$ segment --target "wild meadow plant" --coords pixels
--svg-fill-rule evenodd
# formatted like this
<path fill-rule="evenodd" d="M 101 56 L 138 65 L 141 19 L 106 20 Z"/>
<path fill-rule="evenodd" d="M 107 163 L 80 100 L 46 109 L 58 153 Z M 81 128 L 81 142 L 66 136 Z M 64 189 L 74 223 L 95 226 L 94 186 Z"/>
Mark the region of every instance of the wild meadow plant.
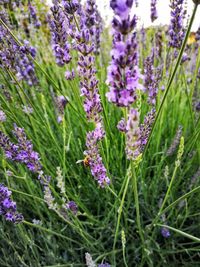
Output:
<path fill-rule="evenodd" d="M 95 0 L 87 0 L 83 3 L 78 0 L 53 0 L 50 8 L 45 1 L 15 1 L 5 0 L 0 2 L 0 168 L 0 266 L 86 266 L 90 267 L 129 266 L 199 266 L 200 240 L 200 112 L 200 47 L 199 28 L 196 33 L 190 31 L 200 2 L 195 0 L 193 12 L 188 21 L 184 0 L 170 0 L 171 19 L 168 26 L 139 27 L 138 19 L 134 12 L 140 2 L 135 0 L 110 0 L 110 7 L 114 13 L 111 25 L 106 26 L 97 7 Z M 159 16 L 157 5 L 159 0 L 149 1 L 150 18 L 153 23 Z"/>

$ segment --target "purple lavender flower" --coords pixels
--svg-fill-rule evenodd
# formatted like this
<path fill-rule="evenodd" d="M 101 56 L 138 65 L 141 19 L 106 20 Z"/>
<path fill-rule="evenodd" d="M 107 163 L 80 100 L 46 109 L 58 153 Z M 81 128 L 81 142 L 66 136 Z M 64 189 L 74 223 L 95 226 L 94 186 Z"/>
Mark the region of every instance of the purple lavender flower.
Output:
<path fill-rule="evenodd" d="M 78 210 L 77 204 L 73 201 L 70 201 L 66 204 L 66 208 L 69 210 L 75 215 L 77 214 Z"/>
<path fill-rule="evenodd" d="M 171 22 L 169 28 L 169 34 L 170 38 L 169 45 L 174 48 L 180 49 L 184 38 L 185 33 L 183 25 L 183 21 L 185 17 L 185 11 L 183 8 L 183 4 L 184 0 L 172 0 L 171 5 L 170 3 L 171 11 Z"/>
<path fill-rule="evenodd" d="M 165 227 L 162 227 L 161 229 L 161 233 L 164 238 L 169 238 L 171 235 L 169 229 Z"/>
<path fill-rule="evenodd" d="M 108 70 L 107 82 L 109 86 L 110 90 L 106 95 L 109 101 L 116 104 L 117 106 L 126 107 L 131 105 L 136 99 L 136 89 L 140 89 L 139 81 L 140 73 L 137 64 L 138 59 L 137 46 L 136 33 L 131 34 L 136 25 L 136 19 L 135 15 L 131 20 L 129 15 L 133 2 L 134 1 L 111 1 L 110 4 L 115 14 L 113 21 L 114 36 L 113 37 L 113 47 L 111 52 L 112 60 Z"/>
<path fill-rule="evenodd" d="M 126 133 L 127 131 L 126 126 L 126 122 L 124 118 L 122 118 L 118 123 L 117 127 L 119 131 Z"/>
<path fill-rule="evenodd" d="M 32 4 L 31 6 L 30 0 L 28 4 L 29 14 L 30 12 L 30 16 L 31 22 L 32 20 L 35 27 L 36 28 L 40 28 L 41 24 L 40 19 L 39 21 L 37 14 L 36 9 Z"/>
<path fill-rule="evenodd" d="M 64 110 L 68 102 L 68 100 L 65 96 L 61 95 L 57 97 L 56 96 L 55 101 L 56 107 L 58 115 L 57 118 L 58 123 L 61 123 L 63 120 L 64 114 Z"/>
<path fill-rule="evenodd" d="M 103 22 L 100 14 L 97 8 L 97 6 L 95 2 L 95 0 L 88 0 L 86 1 L 85 10 L 85 23 L 88 29 L 90 29 L 90 33 L 92 38 L 92 41 L 94 45 L 94 52 L 95 54 L 99 54 L 100 46 L 100 36 L 102 32 L 103 28 L 102 26 Z"/>
<path fill-rule="evenodd" d="M 197 103 L 195 107 L 196 111 L 199 112 L 200 110 L 200 101 L 198 102 Z"/>
<path fill-rule="evenodd" d="M 70 49 L 70 45 L 67 41 L 67 35 L 68 37 L 67 28 L 67 24 L 66 17 L 61 6 L 60 5 L 58 0 L 54 0 L 53 3 L 54 4 L 51 8 L 51 12 L 53 17 L 53 20 L 50 15 L 49 18 L 49 23 L 51 31 L 52 39 L 52 45 L 57 64 L 62 67 L 63 66 L 71 61 Z"/>
<path fill-rule="evenodd" d="M 101 102 L 99 93 L 98 88 L 98 81 L 95 76 L 96 72 L 96 71 L 93 65 L 94 63 L 94 57 L 92 56 L 80 56 L 78 64 L 78 72 L 81 79 L 80 85 L 81 89 L 81 96 L 85 96 L 84 103 L 84 109 L 87 115 L 87 120 L 97 122 L 101 121 L 101 116 L 100 114 L 102 110 Z M 89 48 L 85 47 L 87 51 L 87 49 Z M 84 45 L 82 48 L 84 49 Z"/>
<path fill-rule="evenodd" d="M 66 71 L 65 73 L 65 76 L 66 80 L 73 80 L 75 78 L 75 74 L 74 70 L 70 71 Z"/>
<path fill-rule="evenodd" d="M 133 4 L 133 0 L 111 0 L 110 3 L 110 7 L 112 8 L 116 15 L 117 15 L 123 20 L 127 20 L 129 16 L 129 14 Z"/>
<path fill-rule="evenodd" d="M 187 53 L 183 53 L 182 59 L 181 60 L 181 64 L 183 64 L 185 62 L 190 60 L 191 59 L 188 55 Z"/>
<path fill-rule="evenodd" d="M 80 24 L 80 29 L 75 29 L 71 34 L 71 36 L 74 40 L 74 48 L 78 51 L 79 57 L 78 64 L 78 68 L 77 68 L 80 79 L 80 84 L 81 96 L 84 96 L 84 109 L 87 115 L 88 120 L 96 123 L 101 121 L 101 116 L 100 114 L 102 110 L 101 102 L 98 87 L 98 81 L 96 78 L 95 59 L 93 55 L 95 47 L 93 37 L 95 30 L 95 4 L 93 0 L 88 0 L 86 3 L 86 7 L 85 11 L 81 6 L 76 6 L 77 10 L 75 15 Z M 73 10 L 69 11 L 68 4 L 64 4 L 66 15 L 70 15 Z M 71 25 L 75 24 L 75 21 L 72 21 Z M 69 14 L 66 13 L 69 12 Z"/>
<path fill-rule="evenodd" d="M 8 4 L 9 2 L 9 0 L 0 0 L 0 5 Z"/>
<path fill-rule="evenodd" d="M 139 144 L 139 149 L 141 153 L 143 152 L 146 144 L 147 144 L 152 127 L 153 124 L 155 119 L 156 110 L 154 108 L 145 116 L 144 121 L 144 123 L 140 125 Z"/>
<path fill-rule="evenodd" d="M 154 54 L 152 51 L 152 54 L 145 59 L 144 64 L 144 89 L 148 94 L 148 102 L 153 105 L 157 104 L 156 103 L 156 98 L 158 91 L 158 86 L 160 79 L 161 68 L 154 69 Z"/>
<path fill-rule="evenodd" d="M 104 187 L 105 185 L 110 183 L 110 179 L 107 176 L 106 169 L 104 165 L 103 164 L 102 158 L 101 158 L 98 146 L 98 142 L 104 137 L 104 129 L 103 131 L 101 123 L 98 123 L 94 131 L 88 132 L 87 137 L 86 143 L 87 149 L 84 153 L 88 158 L 89 165 L 92 174 L 98 182 L 101 187 Z"/>
<path fill-rule="evenodd" d="M 81 6 L 79 2 L 74 0 L 75 1 L 64 1 L 62 2 L 68 26 L 68 32 L 73 41 L 73 48 L 77 51 L 79 55 L 77 71 L 80 78 L 80 86 L 81 96 L 84 96 L 84 108 L 88 121 L 94 123 L 95 129 L 87 134 L 87 139 L 86 143 L 87 149 L 84 153 L 89 160 L 89 164 L 92 174 L 101 186 L 102 187 L 110 183 L 106 173 L 106 169 L 101 158 L 98 146 L 98 142 L 102 140 L 104 136 L 101 111 L 102 109 L 98 86 L 98 81 L 96 77 L 95 60 L 93 53 L 95 52 L 94 36 L 95 32 L 96 18 L 95 12 L 96 8 L 94 0 L 88 0 L 86 3 L 85 9 Z"/>
<path fill-rule="evenodd" d="M 99 267 L 111 267 L 111 265 L 107 263 L 102 263 L 97 266 Z"/>
<path fill-rule="evenodd" d="M 4 218 L 8 221 L 10 221 L 14 223 L 19 223 L 23 221 L 23 215 L 17 212 L 16 203 L 11 200 L 11 191 L 9 191 L 7 187 L 6 187 L 2 184 L 0 184 L 0 215 L 4 216 Z"/>
<path fill-rule="evenodd" d="M 68 100 L 65 96 L 61 95 L 57 97 L 56 100 L 57 107 L 59 111 L 59 113 L 63 114 L 65 108 L 68 102 Z"/>
<path fill-rule="evenodd" d="M 63 0 L 63 6 L 67 14 L 73 15 L 80 7 L 80 4 L 78 0 L 73 0 L 67 1 L 69 0 Z"/>
<path fill-rule="evenodd" d="M 198 41 L 200 40 L 200 26 L 199 26 L 196 32 L 195 38 L 197 42 Z"/>
<path fill-rule="evenodd" d="M 18 45 L 11 35 L 7 29 L 5 29 L 3 25 L 0 25 L 0 67 L 7 69 L 16 74 L 18 80 L 25 80 L 30 86 L 37 85 L 38 81 L 35 72 L 33 61 L 27 56 L 30 55 L 34 58 L 36 54 L 36 49 L 30 46 L 29 45 L 28 41 L 24 41 L 24 45 L 22 46 Z"/>
<path fill-rule="evenodd" d="M 1 109 L 0 111 L 0 122 L 5 122 L 6 120 L 6 115 Z"/>
<path fill-rule="evenodd" d="M 158 18 L 157 7 L 156 9 L 157 0 L 151 0 L 151 21 L 153 22 Z"/>
<path fill-rule="evenodd" d="M 14 127 L 14 131 L 13 132 L 17 139 L 17 144 L 12 143 L 8 137 L 2 132 L 0 130 L 0 146 L 3 150 L 5 154 L 6 158 L 10 159 L 10 160 L 19 162 L 23 163 L 27 166 L 29 170 L 33 172 L 37 172 L 41 170 L 41 167 L 39 155 L 37 152 L 33 151 L 33 147 L 32 143 L 28 140 L 24 131 L 24 129 L 20 128 L 15 125 Z"/>

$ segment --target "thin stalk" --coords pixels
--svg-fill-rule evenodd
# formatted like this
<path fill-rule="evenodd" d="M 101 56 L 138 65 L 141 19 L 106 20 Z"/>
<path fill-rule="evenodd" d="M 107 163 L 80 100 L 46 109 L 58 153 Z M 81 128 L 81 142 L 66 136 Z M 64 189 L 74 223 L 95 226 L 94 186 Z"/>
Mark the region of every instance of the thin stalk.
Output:
<path fill-rule="evenodd" d="M 169 210 L 171 209 L 181 201 L 189 197 L 190 195 L 195 193 L 200 190 L 200 186 L 199 186 L 195 188 L 182 196 L 176 200 L 160 212 L 160 216 L 161 215 L 165 213 Z"/>
<path fill-rule="evenodd" d="M 41 198 L 27 193 L 17 190 L 14 189 L 10 187 L 8 187 L 9 191 L 10 189 L 11 191 L 16 193 L 19 194 L 32 198 L 35 198 L 33 199 L 37 200 L 41 202 L 43 202 L 45 201 Z"/>
<path fill-rule="evenodd" d="M 152 230 L 152 227 L 156 224 L 159 219 L 160 215 L 161 215 L 164 208 L 166 202 L 168 198 L 171 191 L 172 185 L 176 175 L 177 170 L 179 166 L 175 165 L 175 167 L 173 173 L 168 189 L 166 193 L 163 201 L 158 213 L 156 217 L 151 224 L 150 230 L 151 228 Z"/>
<path fill-rule="evenodd" d="M 165 102 L 170 89 L 173 81 L 177 72 L 179 66 L 181 61 L 184 50 L 186 46 L 187 42 L 191 29 L 196 13 L 198 5 L 196 4 L 195 3 L 193 11 L 189 24 L 182 46 L 177 59 L 176 64 L 173 71 L 168 83 L 166 90 L 159 108 L 155 119 L 149 136 L 148 141 L 146 145 L 143 154 L 143 158 L 146 153 L 148 146 L 149 146 L 152 135 L 155 129 L 155 127 L 158 121 L 158 119 L 163 109 L 164 105 Z"/>
<path fill-rule="evenodd" d="M 75 240 L 61 234 L 54 231 L 41 226 L 36 224 L 34 224 L 30 222 L 24 220 L 23 223 L 23 224 L 33 227 L 37 228 L 41 230 L 49 233 L 53 235 L 58 236 L 71 242 L 78 244 L 80 244 L 79 242 L 75 241 Z"/>
<path fill-rule="evenodd" d="M 172 227 L 168 226 L 169 225 L 156 224 L 156 226 L 165 227 L 163 228 L 168 228 L 168 229 L 173 231 L 179 234 L 192 240 L 199 243 L 200 242 L 200 238 L 198 238 L 192 235 L 186 233 L 182 231 Z"/>
<path fill-rule="evenodd" d="M 128 188 L 131 178 L 131 176 L 129 172 L 129 170 L 128 170 L 126 178 L 126 183 L 123 194 L 120 206 L 118 210 L 118 214 L 117 223 L 114 239 L 113 247 L 113 251 L 115 251 L 115 248 L 116 244 L 119 231 L 119 229 L 121 218 L 123 208 L 125 200 L 126 195 Z M 116 264 L 115 253 L 113 256 L 114 262 L 114 266 L 116 266 Z"/>
<path fill-rule="evenodd" d="M 126 260 L 125 247 L 124 245 L 123 248 L 123 259 L 125 267 L 128 267 Z"/>
<path fill-rule="evenodd" d="M 139 200 L 138 195 L 137 180 L 134 165 L 133 167 L 133 162 L 131 162 L 131 167 L 133 178 L 133 186 L 134 196 L 136 212 L 136 220 L 139 233 L 143 246 L 144 244 L 144 239 L 141 225 L 140 214 Z"/>

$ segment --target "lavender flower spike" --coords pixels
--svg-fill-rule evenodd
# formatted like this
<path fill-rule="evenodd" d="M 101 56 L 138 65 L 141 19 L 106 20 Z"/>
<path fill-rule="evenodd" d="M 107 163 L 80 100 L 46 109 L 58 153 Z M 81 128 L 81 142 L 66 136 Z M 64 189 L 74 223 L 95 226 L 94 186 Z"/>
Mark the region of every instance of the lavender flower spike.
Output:
<path fill-rule="evenodd" d="M 165 238 L 169 238 L 171 235 L 169 229 L 165 227 L 162 227 L 161 232 L 162 236 Z"/>
<path fill-rule="evenodd" d="M 94 130 L 87 133 L 86 144 L 87 150 L 83 152 L 88 160 L 88 164 L 94 177 L 98 182 L 101 187 L 103 187 L 111 182 L 107 176 L 107 172 L 102 160 L 99 149 L 98 144 L 104 137 L 104 132 L 101 113 L 102 109 L 101 101 L 99 93 L 98 85 L 98 81 L 96 77 L 95 58 L 93 54 L 95 51 L 95 45 L 93 37 L 95 33 L 95 2 L 92 0 L 88 0 L 86 4 L 86 8 L 84 10 L 81 5 L 76 5 L 77 0 L 73 0 L 74 5 L 69 5 L 68 1 L 63 1 L 64 5 L 65 13 L 69 19 L 68 23 L 70 26 L 70 35 L 74 40 L 74 47 L 78 52 L 79 55 L 78 68 L 77 68 L 80 79 L 80 84 L 81 96 L 84 96 L 84 108 L 88 121 L 93 123 L 95 128 Z M 79 21 L 79 29 L 76 28 L 76 21 L 74 21 L 74 16 L 78 22 Z M 72 18 L 71 14 L 75 14 Z"/>
<path fill-rule="evenodd" d="M 152 54 L 145 59 L 144 64 L 144 90 L 147 92 L 148 96 L 148 103 L 154 106 L 155 106 L 156 102 L 156 99 L 158 91 L 158 87 L 160 79 L 161 70 L 158 66 L 155 70 L 154 65 L 154 54 L 152 51 Z"/>
<path fill-rule="evenodd" d="M 114 12 L 115 16 L 113 20 L 113 29 L 114 33 L 113 40 L 113 47 L 111 52 L 112 60 L 108 69 L 107 83 L 109 86 L 110 91 L 106 95 L 109 101 L 121 107 L 127 107 L 131 105 L 136 99 L 136 89 L 140 89 L 139 80 L 140 75 L 138 67 L 138 58 L 137 47 L 136 32 L 131 33 L 134 29 L 136 25 L 136 19 L 135 15 L 131 20 L 130 17 L 130 12 L 133 2 L 134 1 L 119 1 L 113 0 L 109 3 Z"/>
<path fill-rule="evenodd" d="M 151 0 L 151 21 L 153 22 L 158 18 L 157 7 L 156 9 L 157 0 Z"/>
<path fill-rule="evenodd" d="M 6 187 L 2 184 L 0 184 L 0 215 L 3 215 L 7 221 L 10 221 L 14 223 L 19 223 L 23 221 L 23 215 L 17 212 L 16 203 L 11 200 L 11 191 L 9 191 L 7 187 Z"/>
<path fill-rule="evenodd" d="M 58 0 L 54 0 L 53 2 L 54 4 L 51 8 L 53 19 L 49 15 L 49 23 L 51 31 L 52 39 L 52 45 L 55 56 L 57 65 L 62 67 L 63 66 L 71 61 L 70 50 L 70 46 L 68 42 L 67 41 L 67 36 L 68 36 L 67 32 L 67 28 L 66 17 L 61 6 L 60 5 Z"/>
<path fill-rule="evenodd" d="M 101 158 L 98 146 L 98 142 L 104 137 L 104 132 L 102 128 L 101 123 L 98 123 L 97 126 L 94 131 L 89 132 L 87 135 L 87 140 L 86 142 L 87 150 L 83 153 L 87 156 L 92 175 L 93 175 L 98 182 L 98 184 L 102 187 L 106 186 L 105 185 L 110 183 L 110 179 L 107 176 L 106 169 L 104 165 L 103 166 L 102 158 Z"/>
<path fill-rule="evenodd" d="M 36 28 L 40 28 L 41 24 L 41 23 L 37 16 L 36 8 L 32 5 L 31 4 L 29 0 L 28 7 L 29 11 L 31 20 L 32 20 L 35 27 Z"/>
<path fill-rule="evenodd" d="M 16 144 L 12 143 L 8 137 L 2 132 L 0 130 L 0 146 L 3 150 L 7 159 L 18 162 L 23 163 L 27 166 L 30 171 L 35 172 L 39 172 L 41 169 L 41 167 L 39 155 L 37 152 L 33 151 L 33 147 L 32 143 L 28 140 L 24 131 L 24 129 L 20 128 L 15 125 L 14 127 L 14 131 L 13 132 L 17 139 L 18 143 Z"/>
<path fill-rule="evenodd" d="M 185 12 L 183 8 L 183 6 L 184 0 L 172 0 L 170 5 L 171 9 L 171 20 L 169 28 L 169 34 L 170 38 L 169 45 L 174 48 L 180 49 L 184 38 L 185 32 L 183 26 L 183 20 L 185 17 Z"/>

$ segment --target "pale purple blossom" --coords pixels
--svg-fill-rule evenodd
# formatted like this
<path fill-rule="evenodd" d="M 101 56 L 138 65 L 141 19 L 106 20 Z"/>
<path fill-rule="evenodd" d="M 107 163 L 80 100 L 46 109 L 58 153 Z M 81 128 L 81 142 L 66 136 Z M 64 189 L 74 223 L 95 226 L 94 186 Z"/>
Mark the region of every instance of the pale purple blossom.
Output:
<path fill-rule="evenodd" d="M 108 99 L 108 101 L 114 103 L 118 106 L 123 107 L 127 107 L 134 103 L 136 99 L 136 90 L 141 88 L 139 81 L 140 74 L 138 66 L 138 58 L 137 45 L 136 32 L 132 33 L 136 25 L 136 17 L 130 18 L 130 12 L 133 2 L 134 1 L 111 1 L 110 4 L 114 12 L 115 16 L 113 20 L 113 27 L 114 31 L 113 40 L 113 47 L 111 53 L 111 57 L 112 59 L 109 67 L 108 68 L 107 83 L 109 86 L 109 91 L 106 95 Z"/>
<path fill-rule="evenodd" d="M 1 215 L 8 221 L 15 223 L 19 223 L 23 221 L 23 215 L 17 212 L 16 202 L 15 204 L 15 202 L 11 200 L 11 196 L 12 192 L 8 190 L 8 188 L 2 184 L 0 184 L 0 215 Z"/>
<path fill-rule="evenodd" d="M 185 17 L 185 11 L 183 7 L 184 0 L 172 0 L 170 4 L 171 10 L 171 20 L 168 33 L 170 38 L 169 45 L 174 48 L 180 49 L 185 35 L 185 31 L 183 25 L 183 21 Z"/>
<path fill-rule="evenodd" d="M 153 22 L 158 18 L 158 14 L 156 4 L 157 6 L 157 0 L 151 0 L 151 21 Z"/>

